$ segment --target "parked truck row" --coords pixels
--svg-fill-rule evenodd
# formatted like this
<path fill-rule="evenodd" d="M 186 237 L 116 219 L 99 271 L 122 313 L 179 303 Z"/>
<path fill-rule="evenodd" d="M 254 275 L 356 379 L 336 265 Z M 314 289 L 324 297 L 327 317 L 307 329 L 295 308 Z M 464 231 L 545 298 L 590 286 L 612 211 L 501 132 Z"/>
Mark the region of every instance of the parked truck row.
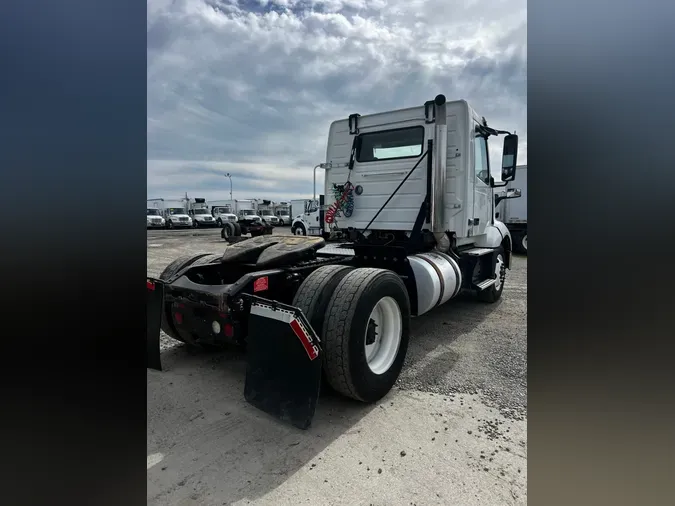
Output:
<path fill-rule="evenodd" d="M 192 198 L 172 199 L 156 198 L 147 200 L 147 229 L 163 228 L 172 229 L 176 228 L 223 227 L 226 223 L 239 224 L 238 230 L 259 222 L 268 226 L 284 226 L 291 225 L 291 202 L 275 202 L 270 200 L 256 199 L 233 199 L 208 201 L 203 198 Z"/>

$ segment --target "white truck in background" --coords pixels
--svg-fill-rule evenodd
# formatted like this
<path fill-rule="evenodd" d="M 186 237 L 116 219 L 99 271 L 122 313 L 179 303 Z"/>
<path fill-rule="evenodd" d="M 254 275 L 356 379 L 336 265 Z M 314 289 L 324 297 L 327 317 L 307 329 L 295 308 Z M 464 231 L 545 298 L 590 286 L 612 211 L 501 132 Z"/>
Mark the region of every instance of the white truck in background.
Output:
<path fill-rule="evenodd" d="M 205 227 L 216 227 L 216 221 L 209 209 L 208 204 L 204 198 L 194 198 L 188 202 L 188 212 L 192 220 L 192 225 L 194 228 Z"/>
<path fill-rule="evenodd" d="M 278 220 L 278 226 L 282 226 L 291 225 L 292 220 L 291 217 L 292 215 L 290 202 L 281 201 L 274 206 L 274 213 Z"/>
<path fill-rule="evenodd" d="M 256 199 L 257 208 L 258 214 L 264 222 L 276 227 L 279 223 L 279 219 L 274 213 L 274 209 L 275 203 L 270 200 L 260 199 Z"/>
<path fill-rule="evenodd" d="M 514 251 L 527 254 L 527 165 L 522 165 L 517 167 L 518 175 L 518 179 L 517 183 L 512 181 L 506 187 L 506 192 L 513 192 L 519 190 L 520 194 L 520 198 L 505 199 L 501 200 L 501 197 L 496 197 L 500 200 L 496 208 L 496 217 L 506 225 L 512 237 Z"/>
<path fill-rule="evenodd" d="M 184 199 L 170 200 L 163 200 L 163 213 L 166 223 L 166 228 L 170 229 L 179 228 L 187 228 L 193 226 L 191 217 L 190 217 L 186 208 L 186 202 Z"/>
<path fill-rule="evenodd" d="M 162 214 L 163 207 L 162 204 L 163 199 L 147 199 L 147 207 L 146 224 L 146 228 L 150 229 L 165 228 L 166 224 L 165 220 Z"/>
<path fill-rule="evenodd" d="M 229 201 L 232 209 L 236 215 L 239 221 L 262 221 L 257 211 L 257 206 L 255 200 L 251 199 L 247 199 L 241 200 L 236 199 Z"/>
<path fill-rule="evenodd" d="M 291 230 L 294 235 L 311 236 L 322 236 L 324 232 L 324 195 L 320 195 L 318 199 L 291 200 L 291 211 L 293 218 L 291 226 Z"/>
<path fill-rule="evenodd" d="M 222 227 L 224 222 L 229 222 L 236 223 L 238 220 L 237 216 L 233 209 L 233 205 L 231 200 L 215 200 L 210 202 L 210 211 L 215 220 L 218 227 Z"/>

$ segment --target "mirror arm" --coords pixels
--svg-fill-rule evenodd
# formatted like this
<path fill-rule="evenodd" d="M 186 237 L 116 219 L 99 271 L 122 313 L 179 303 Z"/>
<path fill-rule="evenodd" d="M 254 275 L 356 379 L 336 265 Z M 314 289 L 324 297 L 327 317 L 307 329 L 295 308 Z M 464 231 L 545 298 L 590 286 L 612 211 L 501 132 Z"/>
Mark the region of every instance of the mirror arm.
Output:
<path fill-rule="evenodd" d="M 500 184 L 496 183 L 493 177 L 494 176 L 490 176 L 490 184 L 491 188 L 497 188 L 506 186 L 509 183 L 507 182 L 501 182 Z"/>

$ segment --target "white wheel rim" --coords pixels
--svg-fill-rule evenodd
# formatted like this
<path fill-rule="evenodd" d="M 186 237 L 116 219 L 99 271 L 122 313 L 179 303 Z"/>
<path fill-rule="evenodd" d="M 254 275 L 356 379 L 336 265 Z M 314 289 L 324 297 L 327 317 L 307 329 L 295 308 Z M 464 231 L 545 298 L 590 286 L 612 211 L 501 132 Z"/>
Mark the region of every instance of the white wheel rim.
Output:
<path fill-rule="evenodd" d="M 299 235 L 300 236 L 304 235 L 301 228 L 297 227 L 299 228 L 296 228 L 295 235 Z"/>
<path fill-rule="evenodd" d="M 499 254 L 495 266 L 495 270 L 496 280 L 494 285 L 497 291 L 501 288 L 502 284 L 502 269 L 504 265 L 504 261 L 502 256 L 503 255 Z"/>
<path fill-rule="evenodd" d="M 402 318 L 400 309 L 395 299 L 388 296 L 383 298 L 376 304 L 371 313 L 368 321 L 372 320 L 377 325 L 375 340 L 372 344 L 365 344 L 365 353 L 367 364 L 373 373 L 379 375 L 386 373 L 391 367 L 395 360 L 401 343 L 402 327 Z"/>
<path fill-rule="evenodd" d="M 523 236 L 522 243 L 523 247 L 527 252 L 527 234 Z"/>

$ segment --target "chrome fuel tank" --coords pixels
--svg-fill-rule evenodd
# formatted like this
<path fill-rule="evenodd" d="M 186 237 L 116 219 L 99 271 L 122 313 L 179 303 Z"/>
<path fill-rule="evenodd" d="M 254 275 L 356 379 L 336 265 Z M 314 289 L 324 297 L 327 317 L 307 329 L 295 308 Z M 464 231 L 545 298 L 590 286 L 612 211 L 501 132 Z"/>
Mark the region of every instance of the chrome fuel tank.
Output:
<path fill-rule="evenodd" d="M 417 316 L 421 315 L 455 297 L 460 291 L 462 283 L 462 277 L 459 265 L 453 258 L 446 254 L 436 251 L 409 256 L 409 263 L 413 272 L 417 293 Z"/>

